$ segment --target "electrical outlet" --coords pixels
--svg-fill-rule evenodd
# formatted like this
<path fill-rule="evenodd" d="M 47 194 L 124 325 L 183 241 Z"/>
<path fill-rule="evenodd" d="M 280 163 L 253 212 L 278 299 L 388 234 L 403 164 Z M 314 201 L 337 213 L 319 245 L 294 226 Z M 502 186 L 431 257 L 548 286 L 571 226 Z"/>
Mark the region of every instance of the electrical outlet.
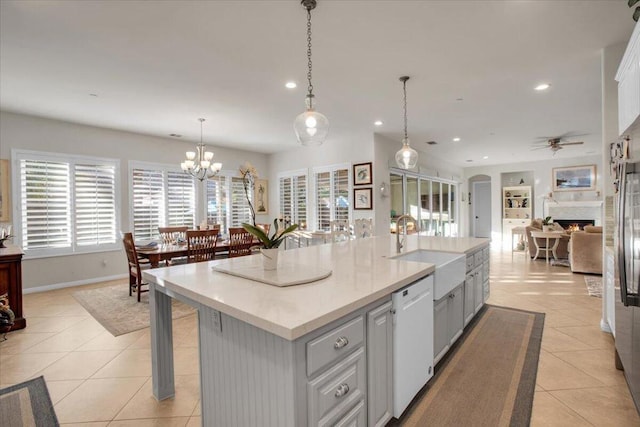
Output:
<path fill-rule="evenodd" d="M 221 316 L 220 312 L 216 310 L 212 310 L 213 326 L 215 331 L 221 332 Z"/>

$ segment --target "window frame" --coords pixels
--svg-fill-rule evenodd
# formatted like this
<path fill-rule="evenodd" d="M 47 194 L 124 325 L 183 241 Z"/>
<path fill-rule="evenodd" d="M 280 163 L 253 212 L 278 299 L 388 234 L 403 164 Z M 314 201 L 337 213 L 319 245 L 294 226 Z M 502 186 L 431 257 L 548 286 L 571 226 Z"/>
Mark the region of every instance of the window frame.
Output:
<path fill-rule="evenodd" d="M 11 154 L 11 164 L 12 192 L 15 203 L 13 210 L 16 218 L 12 221 L 14 227 L 15 243 L 23 249 L 25 255 L 23 259 L 33 259 L 115 251 L 121 250 L 121 245 L 119 233 L 121 226 L 121 199 L 122 193 L 120 160 L 112 158 L 62 153 L 56 153 L 32 150 L 12 149 Z M 20 162 L 23 160 L 65 163 L 69 165 L 69 212 L 70 246 L 61 248 L 49 248 L 25 249 L 23 238 L 23 218 L 24 220 L 22 189 L 22 172 Z M 75 214 L 76 188 L 75 165 L 80 164 L 86 165 L 86 163 L 114 167 L 114 242 L 110 243 L 91 245 L 77 245 L 77 223 Z"/>
<path fill-rule="evenodd" d="M 279 217 L 285 215 L 281 210 L 283 194 L 281 192 L 281 180 L 288 178 L 292 180 L 292 190 L 293 188 L 293 180 L 305 176 L 305 192 L 304 197 L 306 200 L 306 206 L 304 218 L 300 217 L 292 197 L 292 212 L 294 213 L 291 218 L 291 222 L 292 224 L 296 223 L 300 225 L 301 229 L 307 229 L 310 223 L 310 219 L 312 207 L 309 202 L 311 190 L 310 186 L 309 169 L 299 169 L 295 170 L 281 172 L 277 174 L 277 194 Z M 302 228 L 302 223 L 304 220 L 304 228 Z M 297 193 L 296 196 L 300 196 Z"/>
<path fill-rule="evenodd" d="M 311 206 L 312 213 L 310 217 L 313 224 L 313 231 L 320 231 L 317 226 L 318 219 L 317 198 L 317 174 L 330 172 L 331 190 L 332 199 L 335 199 L 335 185 L 333 173 L 340 170 L 346 170 L 348 179 L 347 184 L 347 199 L 349 204 L 348 211 L 348 222 L 351 223 L 353 219 L 353 206 L 352 193 L 353 188 L 352 165 L 351 163 L 341 163 L 331 165 L 316 167 L 312 168 L 310 175 L 312 184 L 309 195 L 310 195 L 313 202 Z M 335 206 L 330 206 L 330 220 L 335 220 Z"/>
<path fill-rule="evenodd" d="M 237 170 L 222 170 L 214 177 L 209 180 L 215 180 L 219 177 L 225 180 L 223 189 L 226 193 L 225 214 L 225 223 L 226 227 L 221 227 L 220 234 L 228 234 L 228 227 L 240 227 L 239 223 L 234 225 L 232 219 L 234 211 L 232 207 L 233 193 L 233 180 L 240 180 L 242 179 Z M 204 184 L 199 194 L 203 201 L 202 214 L 202 218 L 208 221 L 209 217 L 208 206 L 208 185 Z M 249 197 L 253 204 L 253 191 L 250 190 Z M 251 217 L 249 212 L 246 222 L 251 224 Z M 244 192 L 243 192 L 241 197 L 245 197 Z M 249 210 L 248 205 L 247 206 L 247 210 Z"/>

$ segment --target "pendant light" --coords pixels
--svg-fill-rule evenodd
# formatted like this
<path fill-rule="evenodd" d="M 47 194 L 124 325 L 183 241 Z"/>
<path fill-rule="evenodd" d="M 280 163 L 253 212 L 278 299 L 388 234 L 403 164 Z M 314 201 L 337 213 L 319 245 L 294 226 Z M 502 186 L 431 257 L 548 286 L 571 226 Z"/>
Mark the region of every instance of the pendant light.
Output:
<path fill-rule="evenodd" d="M 403 147 L 396 153 L 395 158 L 397 164 L 400 168 L 407 169 L 411 169 L 416 166 L 418 159 L 418 155 L 417 151 L 410 147 L 407 131 L 407 111 L 406 88 L 406 83 L 409 78 L 408 76 L 403 76 L 398 79 L 403 82 L 404 104 L 404 137 L 402 141 Z"/>
<path fill-rule="evenodd" d="M 311 12 L 317 5 L 316 0 L 302 0 L 301 3 L 307 11 L 307 47 L 308 69 L 307 77 L 308 83 L 308 93 L 306 97 L 306 111 L 297 116 L 294 122 L 294 128 L 298 142 L 304 146 L 317 146 L 322 144 L 325 140 L 327 136 L 329 128 L 328 118 L 314 109 L 314 98 L 312 81 L 311 36 Z"/>
<path fill-rule="evenodd" d="M 214 153 L 210 151 L 206 151 L 206 147 L 203 142 L 203 126 L 204 118 L 199 118 L 201 130 L 201 135 L 200 142 L 197 146 L 197 151 L 186 151 L 186 160 L 181 163 L 182 170 L 194 177 L 202 181 L 208 178 L 212 178 L 218 174 L 223 166 L 221 162 L 211 163 L 214 157 Z"/>

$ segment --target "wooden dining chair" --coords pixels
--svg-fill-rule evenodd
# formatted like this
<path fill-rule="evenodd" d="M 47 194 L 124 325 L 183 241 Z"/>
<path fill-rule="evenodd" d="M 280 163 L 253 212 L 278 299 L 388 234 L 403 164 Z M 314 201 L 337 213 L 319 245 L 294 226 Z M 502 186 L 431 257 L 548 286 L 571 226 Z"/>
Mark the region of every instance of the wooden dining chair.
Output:
<path fill-rule="evenodd" d="M 188 250 L 188 263 L 192 263 L 212 260 L 215 259 L 215 253 L 218 237 L 218 230 L 187 230 L 186 235 Z"/>
<path fill-rule="evenodd" d="M 242 256 L 251 255 L 251 248 L 253 240 L 253 236 L 242 227 L 229 227 L 229 258 Z"/>
<path fill-rule="evenodd" d="M 134 242 L 132 233 L 123 233 L 123 242 L 128 261 L 129 279 L 129 296 L 132 296 L 132 292 L 136 292 L 138 302 L 140 302 L 141 294 L 143 292 L 148 292 L 149 289 L 142 289 L 143 286 L 147 286 L 149 285 L 142 280 L 141 268 Z"/>
<path fill-rule="evenodd" d="M 172 226 L 170 227 L 157 227 L 163 244 L 173 244 L 180 239 L 186 239 L 187 226 Z"/>

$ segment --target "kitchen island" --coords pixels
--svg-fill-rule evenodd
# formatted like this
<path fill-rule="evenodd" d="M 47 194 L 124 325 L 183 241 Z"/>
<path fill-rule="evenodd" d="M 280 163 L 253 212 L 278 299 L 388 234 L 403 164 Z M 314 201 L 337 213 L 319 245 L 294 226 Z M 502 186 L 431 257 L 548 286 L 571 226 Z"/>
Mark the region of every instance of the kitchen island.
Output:
<path fill-rule="evenodd" d="M 285 251 L 280 254 L 280 262 L 301 266 L 322 266 L 332 270 L 331 276 L 316 282 L 289 287 L 277 287 L 212 271 L 212 266 L 225 260 L 175 266 L 143 272 L 150 285 L 150 296 L 154 395 L 161 400 L 174 395 L 170 298 L 176 298 L 198 309 L 202 414 L 204 425 L 275 425 L 280 426 L 325 425 L 351 421 L 371 425 L 388 420 L 391 397 L 391 294 L 434 272 L 434 264 L 391 259 L 396 255 L 395 236 L 382 236 Z M 420 250 L 441 251 L 472 255 L 488 247 L 488 239 L 407 236 L 402 253 Z M 251 262 L 260 263 L 260 256 L 253 256 Z"/>

